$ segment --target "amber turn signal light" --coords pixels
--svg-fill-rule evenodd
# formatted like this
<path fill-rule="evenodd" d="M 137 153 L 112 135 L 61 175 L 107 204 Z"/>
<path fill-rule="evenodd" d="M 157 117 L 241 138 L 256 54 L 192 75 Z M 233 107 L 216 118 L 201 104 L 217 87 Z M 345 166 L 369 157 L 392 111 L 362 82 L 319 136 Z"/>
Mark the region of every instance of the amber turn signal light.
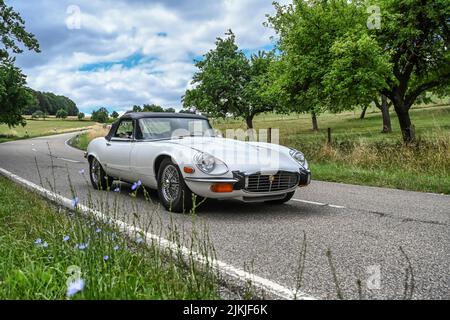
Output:
<path fill-rule="evenodd" d="M 211 188 L 210 188 L 212 192 L 221 193 L 233 192 L 233 184 L 229 183 L 218 183 L 216 184 L 211 185 Z"/>
<path fill-rule="evenodd" d="M 194 173 L 195 169 L 194 168 L 185 166 L 183 169 L 185 173 L 191 174 Z"/>

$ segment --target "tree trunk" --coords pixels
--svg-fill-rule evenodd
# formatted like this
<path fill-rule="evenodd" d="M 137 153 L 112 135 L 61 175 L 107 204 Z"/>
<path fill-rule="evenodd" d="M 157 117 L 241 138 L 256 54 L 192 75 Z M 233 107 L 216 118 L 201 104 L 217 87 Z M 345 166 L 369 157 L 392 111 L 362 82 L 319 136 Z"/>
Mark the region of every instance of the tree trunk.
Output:
<path fill-rule="evenodd" d="M 368 106 L 364 106 L 366 107 L 363 107 L 360 117 L 360 119 L 364 119 L 365 117 L 366 112 L 368 108 Z"/>
<path fill-rule="evenodd" d="M 380 106 L 380 109 L 382 113 L 383 123 L 383 128 L 382 133 L 388 133 L 392 132 L 392 130 L 391 121 L 389 111 L 389 106 L 387 101 L 387 97 L 384 95 L 381 96 L 382 102 Z"/>
<path fill-rule="evenodd" d="M 249 129 L 253 129 L 253 121 L 254 115 L 249 115 L 251 116 L 248 116 L 245 118 L 248 130 Z"/>
<path fill-rule="evenodd" d="M 402 103 L 404 102 L 398 103 L 400 102 L 394 102 L 394 105 L 397 116 L 399 120 L 400 127 L 402 132 L 403 141 L 407 144 L 411 144 L 415 142 L 415 129 L 411 122 L 409 114 L 409 108 L 405 106 Z"/>
<path fill-rule="evenodd" d="M 313 112 L 311 113 L 312 117 L 312 129 L 313 131 L 317 131 L 319 130 L 318 126 L 317 117 L 315 112 Z"/>

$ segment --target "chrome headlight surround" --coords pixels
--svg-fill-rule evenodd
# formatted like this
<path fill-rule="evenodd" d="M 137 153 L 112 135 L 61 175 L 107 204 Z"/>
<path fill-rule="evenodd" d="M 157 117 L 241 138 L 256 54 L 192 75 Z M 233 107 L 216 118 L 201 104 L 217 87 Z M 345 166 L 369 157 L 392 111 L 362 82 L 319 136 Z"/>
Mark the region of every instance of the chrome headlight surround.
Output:
<path fill-rule="evenodd" d="M 291 149 L 289 153 L 292 158 L 301 165 L 304 169 L 308 169 L 309 166 L 307 161 L 303 153 L 295 149 Z"/>
<path fill-rule="evenodd" d="M 211 175 L 222 175 L 228 172 L 228 168 L 227 166 L 224 162 L 209 154 L 204 152 L 200 152 L 202 153 L 197 153 L 194 157 L 194 162 L 197 168 L 204 173 Z"/>

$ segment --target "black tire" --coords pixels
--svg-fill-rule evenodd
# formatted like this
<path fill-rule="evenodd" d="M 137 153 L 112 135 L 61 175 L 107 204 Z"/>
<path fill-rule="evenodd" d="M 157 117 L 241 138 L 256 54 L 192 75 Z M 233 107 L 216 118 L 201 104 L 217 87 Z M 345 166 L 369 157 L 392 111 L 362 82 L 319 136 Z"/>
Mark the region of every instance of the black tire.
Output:
<path fill-rule="evenodd" d="M 294 191 L 287 193 L 285 197 L 281 199 L 275 200 L 266 201 L 266 203 L 275 205 L 279 205 L 284 203 L 288 201 L 292 198 L 295 193 L 295 191 Z"/>
<path fill-rule="evenodd" d="M 104 170 L 100 163 L 95 157 L 91 157 L 89 161 L 89 166 L 90 180 L 93 187 L 98 190 L 109 190 L 111 187 L 113 180 L 113 178 L 109 177 Z"/>
<path fill-rule="evenodd" d="M 189 213 L 193 206 L 193 201 L 192 199 L 193 195 L 192 191 L 188 188 L 184 181 L 183 177 L 177 165 L 172 162 L 170 158 L 167 158 L 162 161 L 158 171 L 158 193 L 160 201 L 167 211 L 179 213 Z"/>

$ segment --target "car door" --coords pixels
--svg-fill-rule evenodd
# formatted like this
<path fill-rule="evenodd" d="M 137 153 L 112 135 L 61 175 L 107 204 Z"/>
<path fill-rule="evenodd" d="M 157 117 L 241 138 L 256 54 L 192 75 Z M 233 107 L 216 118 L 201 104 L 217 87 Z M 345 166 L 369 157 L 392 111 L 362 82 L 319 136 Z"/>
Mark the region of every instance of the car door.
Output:
<path fill-rule="evenodd" d="M 107 174 L 115 178 L 118 178 L 129 182 L 133 182 L 135 177 L 130 167 L 130 158 L 132 149 L 134 145 L 134 121 L 131 119 L 122 119 L 118 125 L 116 130 L 109 141 L 106 141 L 106 150 L 104 158 L 104 167 Z"/>

